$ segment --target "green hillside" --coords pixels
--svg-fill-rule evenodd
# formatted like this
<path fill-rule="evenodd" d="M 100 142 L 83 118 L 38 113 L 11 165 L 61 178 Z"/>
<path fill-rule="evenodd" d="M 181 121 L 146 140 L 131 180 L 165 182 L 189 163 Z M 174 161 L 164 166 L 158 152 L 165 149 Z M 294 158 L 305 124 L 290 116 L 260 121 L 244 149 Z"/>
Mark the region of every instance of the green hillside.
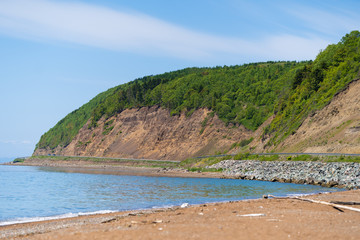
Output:
<path fill-rule="evenodd" d="M 178 114 L 183 111 L 188 115 L 198 108 L 208 108 L 213 110 L 224 122 L 240 124 L 251 130 L 255 130 L 269 117 L 274 114 L 276 116 L 273 122 L 266 128 L 265 133 L 273 136 L 271 144 L 276 144 L 297 129 L 306 116 L 323 107 L 352 80 L 359 77 L 360 57 L 359 51 L 360 37 L 359 31 L 354 31 L 343 38 L 338 44 L 329 46 L 319 54 L 315 61 L 293 62 L 277 62 L 255 63 L 238 66 L 206 68 L 188 68 L 181 70 L 153 76 L 147 76 L 116 87 L 100 94 L 77 110 L 68 115 L 42 136 L 36 148 L 54 148 L 68 145 L 83 125 L 91 118 L 91 127 L 96 126 L 98 120 L 103 117 L 108 118 L 128 108 L 158 105 L 168 109 L 170 114 Z"/>
<path fill-rule="evenodd" d="M 309 63 L 296 72 L 296 74 L 292 81 L 292 87 L 286 94 L 279 98 L 278 102 L 274 111 L 276 117 L 269 126 L 265 130 L 265 134 L 272 134 L 272 140 L 268 143 L 271 145 L 276 145 L 289 135 L 295 132 L 307 116 L 324 107 L 328 104 L 337 93 L 341 91 L 352 81 L 360 78 L 360 31 L 354 31 L 349 34 L 346 34 L 338 44 L 329 45 L 324 51 L 321 51 L 315 60 Z"/>

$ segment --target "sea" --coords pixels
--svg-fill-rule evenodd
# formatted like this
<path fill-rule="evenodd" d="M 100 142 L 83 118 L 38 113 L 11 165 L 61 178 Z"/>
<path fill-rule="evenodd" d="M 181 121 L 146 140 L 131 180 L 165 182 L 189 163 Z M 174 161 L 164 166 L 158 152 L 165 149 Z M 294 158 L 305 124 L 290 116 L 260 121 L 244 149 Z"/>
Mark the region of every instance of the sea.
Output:
<path fill-rule="evenodd" d="M 274 182 L 228 179 L 200 178 L 158 177 L 102 174 L 67 172 L 62 168 L 50 167 L 16 166 L 0 165 L 0 226 L 12 224 L 79 216 L 128 210 L 148 209 L 166 207 L 179 206 L 185 203 L 190 205 L 208 203 L 261 198 L 265 193 L 277 196 L 306 195 L 315 193 L 341 191 L 340 189 L 316 186 Z M 1 163 L 12 159 L 0 159 Z"/>

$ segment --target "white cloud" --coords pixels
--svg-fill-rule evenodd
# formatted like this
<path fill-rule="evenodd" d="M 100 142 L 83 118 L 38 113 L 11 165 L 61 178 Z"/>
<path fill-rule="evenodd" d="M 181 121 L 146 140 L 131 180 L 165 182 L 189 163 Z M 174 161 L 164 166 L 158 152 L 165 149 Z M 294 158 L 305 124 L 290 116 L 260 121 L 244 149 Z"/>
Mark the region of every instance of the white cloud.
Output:
<path fill-rule="evenodd" d="M 291 35 L 279 35 L 281 36 L 276 36 L 266 39 L 266 43 L 265 48 L 272 50 L 267 53 L 272 58 L 275 54 L 278 59 L 292 60 L 290 59 L 297 60 L 306 60 L 314 58 L 320 51 L 320 50 L 324 48 L 330 43 L 318 37 L 305 38 Z"/>
<path fill-rule="evenodd" d="M 31 141 L 27 140 L 16 141 L 18 140 L 0 140 L 0 143 L 4 144 L 19 145 L 24 145 L 35 144 Z"/>
<path fill-rule="evenodd" d="M 70 3 L 40 0 L 13 0 L 9 1 L 0 1 L 0 32 L 3 34 L 40 41 L 54 41 L 67 42 L 119 51 L 134 52 L 144 54 L 167 56 L 188 59 L 200 59 L 217 58 L 227 56 L 234 58 L 248 56 L 262 60 L 277 60 L 310 59 L 314 58 L 319 50 L 327 46 L 328 42 L 315 37 L 300 37 L 288 35 L 278 36 L 270 36 L 254 41 L 218 36 L 197 32 L 144 14 L 115 11 L 111 9 L 82 3 Z"/>
<path fill-rule="evenodd" d="M 16 141 L 14 140 L 0 140 L 0 143 L 7 144 L 16 144 Z"/>
<path fill-rule="evenodd" d="M 306 6 L 295 5 L 291 8 L 285 10 L 294 17 L 299 19 L 306 27 L 307 29 L 311 29 L 317 32 L 328 35 L 333 36 L 350 32 L 350 31 L 359 29 L 360 25 L 360 15 L 356 12 L 352 12 L 348 10 L 342 10 L 339 5 L 335 10 L 324 5 L 324 9 L 317 9 Z"/>

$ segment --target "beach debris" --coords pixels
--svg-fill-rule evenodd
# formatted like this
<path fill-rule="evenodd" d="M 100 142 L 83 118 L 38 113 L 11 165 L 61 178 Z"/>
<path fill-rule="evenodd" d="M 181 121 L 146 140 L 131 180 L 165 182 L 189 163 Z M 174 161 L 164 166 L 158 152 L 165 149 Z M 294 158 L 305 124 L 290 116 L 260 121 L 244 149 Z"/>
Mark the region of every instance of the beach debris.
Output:
<path fill-rule="evenodd" d="M 162 231 L 164 229 L 162 228 L 158 228 L 159 231 Z"/>
<path fill-rule="evenodd" d="M 156 220 L 151 223 L 162 223 L 164 221 L 162 220 Z"/>
<path fill-rule="evenodd" d="M 156 212 L 164 212 L 166 210 L 164 209 L 156 209 L 152 211 Z"/>
<path fill-rule="evenodd" d="M 179 207 L 184 208 L 185 208 L 189 206 L 189 203 L 184 203 Z"/>
<path fill-rule="evenodd" d="M 337 201 L 331 201 L 330 203 L 334 204 L 349 205 L 360 205 L 360 202 L 351 202 Z"/>
<path fill-rule="evenodd" d="M 254 217 L 267 216 L 265 214 L 261 213 L 254 213 L 252 214 L 248 214 L 238 215 L 236 216 L 243 217 Z"/>
<path fill-rule="evenodd" d="M 278 222 L 282 220 L 277 219 L 266 219 L 266 221 L 271 222 Z"/>
<path fill-rule="evenodd" d="M 197 215 L 201 215 L 201 216 L 205 214 L 201 212 Z"/>
<path fill-rule="evenodd" d="M 282 199 L 291 199 L 303 201 L 314 203 L 316 203 L 330 206 L 338 210 L 343 211 L 339 209 L 345 209 L 353 211 L 360 212 L 360 209 L 358 208 L 351 207 L 338 204 L 336 204 L 329 202 L 322 201 L 309 199 L 305 198 L 296 197 L 278 197 L 271 195 L 267 195 L 267 198 Z"/>
<path fill-rule="evenodd" d="M 112 222 L 112 221 L 116 221 L 118 219 L 114 218 L 110 218 L 110 219 L 105 220 L 101 222 L 102 224 Z"/>

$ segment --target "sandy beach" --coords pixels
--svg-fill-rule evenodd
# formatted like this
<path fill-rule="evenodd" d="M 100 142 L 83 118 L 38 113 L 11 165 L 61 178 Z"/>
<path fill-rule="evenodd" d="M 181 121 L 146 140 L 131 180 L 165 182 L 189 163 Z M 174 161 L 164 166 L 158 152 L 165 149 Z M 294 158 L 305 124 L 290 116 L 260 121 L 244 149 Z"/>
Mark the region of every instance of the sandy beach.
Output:
<path fill-rule="evenodd" d="M 123 212 L 80 217 L 0 227 L 0 238 L 5 239 L 260 239 L 264 238 L 269 239 L 360 239 L 360 213 L 355 211 L 336 209 L 330 206 L 291 199 L 258 199 L 252 200 L 191 206 L 184 208 L 178 207 L 163 209 Z M 314 200 L 360 202 L 360 190 L 353 190 L 333 193 L 312 195 L 306 197 Z M 355 205 L 350 207 L 360 207 Z"/>

